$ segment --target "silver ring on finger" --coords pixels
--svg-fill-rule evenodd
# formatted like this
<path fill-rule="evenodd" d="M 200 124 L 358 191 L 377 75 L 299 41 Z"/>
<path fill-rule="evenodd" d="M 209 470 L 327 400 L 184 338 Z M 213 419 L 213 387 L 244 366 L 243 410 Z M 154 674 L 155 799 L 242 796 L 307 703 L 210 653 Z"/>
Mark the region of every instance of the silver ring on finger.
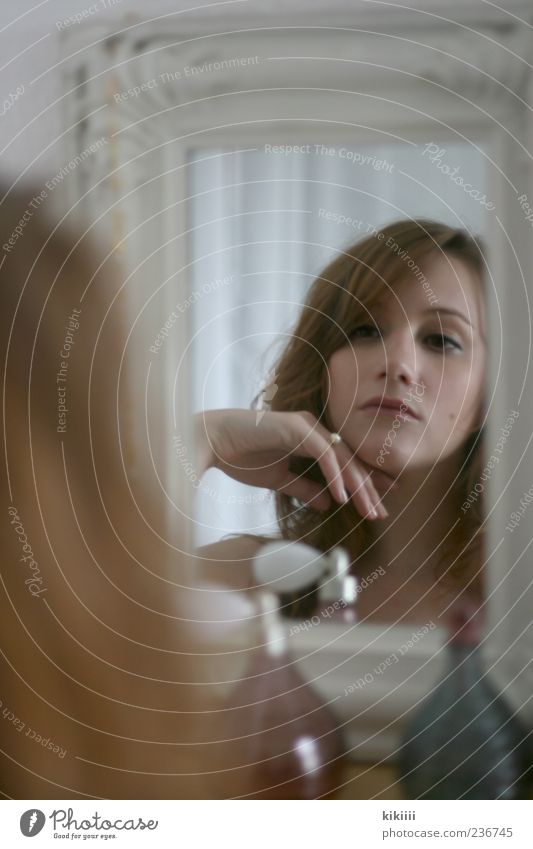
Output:
<path fill-rule="evenodd" d="M 329 434 L 329 440 L 331 444 L 332 445 L 336 445 L 342 442 L 342 438 L 339 433 L 333 432 Z"/>

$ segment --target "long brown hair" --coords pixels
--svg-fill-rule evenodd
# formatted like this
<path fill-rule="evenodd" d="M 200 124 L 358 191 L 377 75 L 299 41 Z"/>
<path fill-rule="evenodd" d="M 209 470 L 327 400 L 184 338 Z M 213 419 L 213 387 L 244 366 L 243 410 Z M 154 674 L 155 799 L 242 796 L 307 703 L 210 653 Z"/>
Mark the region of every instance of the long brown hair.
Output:
<path fill-rule="evenodd" d="M 429 256 L 436 253 L 460 259 L 473 270 L 483 286 L 484 259 L 481 243 L 465 231 L 429 219 L 396 221 L 340 252 L 314 281 L 290 339 L 273 368 L 277 389 L 269 406 L 272 411 L 309 411 L 330 430 L 325 401 L 327 395 L 327 361 L 336 350 L 346 345 L 355 327 L 384 291 L 395 286 L 410 275 L 422 285 L 430 302 L 436 298 L 422 269 Z M 459 522 L 455 538 L 444 551 L 435 576 L 444 585 L 466 588 L 477 595 L 481 593 L 480 574 L 483 532 L 483 499 L 481 494 L 464 514 L 459 508 L 480 478 L 483 455 L 483 428 L 470 435 L 464 447 L 464 458 L 456 485 Z M 277 492 L 276 505 L 279 524 L 283 538 L 303 540 L 325 552 L 349 537 L 360 555 L 366 551 L 374 538 L 368 521 L 361 519 L 351 502 L 341 508 L 334 504 L 326 515 L 318 513 L 290 496 Z M 325 486 L 325 481 L 317 463 L 302 457 L 291 462 L 292 471 L 309 477 Z"/>

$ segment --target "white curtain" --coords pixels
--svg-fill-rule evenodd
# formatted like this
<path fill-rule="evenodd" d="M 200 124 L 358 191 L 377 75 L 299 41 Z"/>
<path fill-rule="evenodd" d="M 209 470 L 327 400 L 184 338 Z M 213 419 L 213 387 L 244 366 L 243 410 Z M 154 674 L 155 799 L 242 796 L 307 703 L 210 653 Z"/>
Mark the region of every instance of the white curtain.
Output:
<path fill-rule="evenodd" d="M 323 147 L 312 142 L 297 152 L 290 152 L 277 140 L 278 149 L 265 145 L 241 150 L 197 148 L 190 151 L 188 171 L 190 294 L 181 309 L 190 311 L 193 339 L 189 351 L 194 413 L 205 409 L 233 407 L 249 408 L 254 395 L 262 388 L 276 353 L 287 339 L 312 280 L 336 252 L 376 228 L 402 216 L 435 218 L 483 235 L 486 211 L 480 200 L 486 185 L 482 152 L 467 144 L 443 143 L 441 158 L 424 154 L 424 145 L 396 144 L 363 147 L 325 142 Z M 196 545 L 212 542 L 231 532 L 276 533 L 272 495 L 268 491 L 242 486 L 215 470 L 208 471 L 196 493 Z M 479 193 L 476 199 L 452 178 L 459 173 Z"/>

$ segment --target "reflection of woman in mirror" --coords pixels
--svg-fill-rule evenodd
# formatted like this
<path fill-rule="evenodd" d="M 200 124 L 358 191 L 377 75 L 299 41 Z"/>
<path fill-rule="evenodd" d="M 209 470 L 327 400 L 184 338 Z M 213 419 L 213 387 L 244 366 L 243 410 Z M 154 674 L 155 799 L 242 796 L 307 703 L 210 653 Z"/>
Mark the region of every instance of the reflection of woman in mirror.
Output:
<path fill-rule="evenodd" d="M 274 369 L 276 389 L 268 410 L 256 426 L 256 412 L 240 410 L 210 411 L 197 416 L 199 455 L 204 468 L 213 465 L 241 482 L 277 490 L 278 519 L 283 538 L 298 539 L 325 551 L 340 543 L 350 552 L 354 573 L 362 578 L 381 566 L 386 573 L 359 593 L 360 617 L 378 621 L 425 621 L 442 612 L 462 590 L 477 603 L 482 598 L 482 498 L 474 488 L 482 472 L 482 429 L 486 359 L 483 257 L 477 241 L 464 232 L 436 222 L 407 220 L 394 223 L 339 254 L 314 282 L 291 339 Z M 213 560 L 239 561 L 228 569 L 230 582 L 246 587 L 249 580 L 249 560 L 262 540 L 248 535 L 204 547 L 198 554 Z"/>

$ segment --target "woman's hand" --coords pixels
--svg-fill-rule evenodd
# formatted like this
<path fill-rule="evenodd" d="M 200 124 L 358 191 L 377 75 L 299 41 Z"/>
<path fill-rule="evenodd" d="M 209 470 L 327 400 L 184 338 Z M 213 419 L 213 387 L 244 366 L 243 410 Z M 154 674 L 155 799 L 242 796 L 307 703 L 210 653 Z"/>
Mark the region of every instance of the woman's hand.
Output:
<path fill-rule="evenodd" d="M 327 510 L 331 504 L 331 496 L 341 505 L 351 498 L 358 512 L 368 519 L 385 518 L 388 514 L 380 500 L 377 487 L 383 492 L 397 486 L 391 476 L 368 465 L 355 456 L 344 442 L 332 446 L 329 431 L 309 412 L 278 412 L 229 409 L 206 411 L 195 416 L 197 452 L 204 470 L 209 467 L 215 467 L 234 479 L 245 484 L 279 491 L 302 500 L 317 510 Z M 318 463 L 326 481 L 326 489 L 316 482 L 290 471 L 290 459 L 296 456 L 314 458 Z"/>

